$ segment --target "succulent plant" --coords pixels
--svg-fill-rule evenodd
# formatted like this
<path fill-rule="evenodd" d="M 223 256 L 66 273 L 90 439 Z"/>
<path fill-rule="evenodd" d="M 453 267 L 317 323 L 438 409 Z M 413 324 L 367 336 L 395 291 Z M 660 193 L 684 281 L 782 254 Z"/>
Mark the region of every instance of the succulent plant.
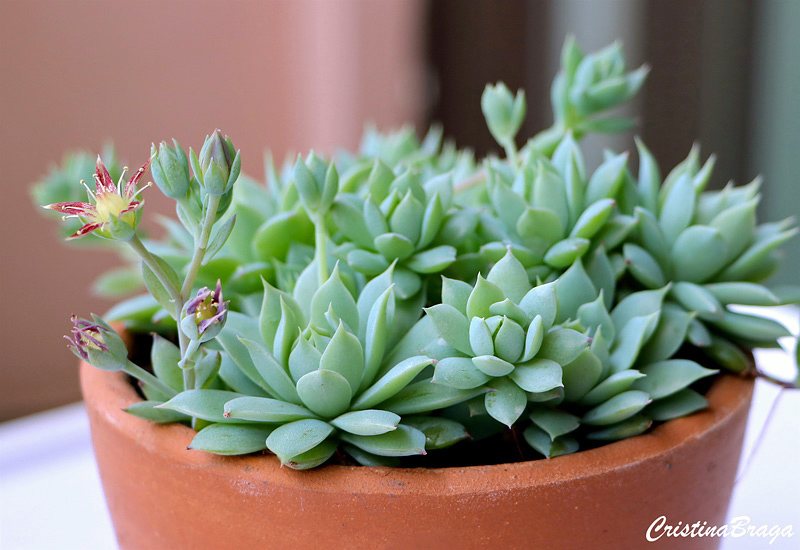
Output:
<path fill-rule="evenodd" d="M 737 310 L 736 305 L 765 306 L 800 301 L 798 289 L 771 290 L 762 283 L 778 265 L 778 247 L 798 232 L 792 220 L 757 225 L 755 217 L 760 182 L 708 192 L 714 157 L 701 166 L 697 148 L 662 180 L 654 158 L 639 140 L 639 172 L 634 177 L 626 154 L 607 153 L 598 168 L 588 170 L 578 143 L 583 134 L 624 129 L 629 121 L 608 113 L 639 90 L 648 69 L 627 72 L 619 44 L 585 56 L 569 38 L 562 54 L 562 68 L 552 87 L 555 124 L 516 148 L 525 113 L 524 95 L 500 83 L 486 87 L 480 104 L 489 130 L 506 154 L 476 163 L 471 152 L 456 149 L 436 126 L 420 141 L 409 127 L 385 136 L 369 128 L 358 152 L 290 158 L 279 168 L 266 156 L 266 186 L 241 173 L 241 156 L 219 130 L 207 137 L 199 152 L 186 154 L 178 143 L 153 145 L 151 171 L 158 188 L 175 201 L 178 221 L 164 219 L 165 239 L 146 239 L 138 222 L 143 209 L 135 194 L 140 171 L 123 193 L 77 205 L 61 179 L 76 171 L 74 162 L 37 189 L 36 196 L 64 200 L 50 207 L 71 214 L 128 248 L 135 276 L 119 270 L 101 281 L 106 290 L 128 291 L 142 283 L 148 292 L 117 304 L 105 319 L 127 322 L 129 330 L 155 331 L 148 370 L 127 359 L 121 339 L 103 319 L 77 320 L 69 344 L 78 356 L 102 369 L 122 371 L 138 380 L 144 400 L 125 409 L 131 414 L 158 423 L 183 422 L 198 430 L 190 449 L 229 455 L 271 451 L 290 468 L 307 469 L 329 462 L 392 465 L 410 464 L 407 458 L 469 440 L 488 449 L 520 434 L 535 452 L 549 458 L 640 434 L 652 426 L 705 408 L 704 384 L 721 369 L 758 376 L 747 350 L 774 345 L 789 332 L 779 323 Z M 98 162 L 95 174 L 101 193 L 109 191 L 110 174 Z"/>
<path fill-rule="evenodd" d="M 412 383 L 434 360 L 421 354 L 396 362 L 385 362 L 385 352 L 395 312 L 394 286 L 389 272 L 372 280 L 361 292 L 358 301 L 350 294 L 335 266 L 329 278 L 313 295 L 308 316 L 291 296 L 265 283 L 262 308 L 258 320 L 234 312 L 217 340 L 231 362 L 223 362 L 219 375 L 232 390 L 198 389 L 181 393 L 159 407 L 200 418 L 210 424 L 201 429 L 190 447 L 225 454 L 240 454 L 269 448 L 287 465 L 296 469 L 312 468 L 328 460 L 339 446 L 361 464 L 386 464 L 386 458 L 426 453 L 426 431 L 438 435 L 433 448 L 453 444 L 467 435 L 453 422 L 420 415 L 472 397 L 484 390 L 468 391 L 434 387 L 426 381 Z M 252 445 L 242 446 L 238 440 L 252 436 Z M 416 415 L 408 425 L 400 415 Z M 443 427 L 450 435 L 442 439 Z"/>

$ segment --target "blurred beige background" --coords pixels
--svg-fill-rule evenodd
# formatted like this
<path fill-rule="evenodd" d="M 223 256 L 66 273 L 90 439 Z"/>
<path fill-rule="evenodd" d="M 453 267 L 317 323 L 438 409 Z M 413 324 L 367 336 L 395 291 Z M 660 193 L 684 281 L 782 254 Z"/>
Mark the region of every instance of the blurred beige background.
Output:
<path fill-rule="evenodd" d="M 0 0 L 0 150 L 3 254 L 0 268 L 3 308 L 0 317 L 0 421 L 79 399 L 76 362 L 61 337 L 70 330 L 69 315 L 105 311 L 110 304 L 89 295 L 89 285 L 99 273 L 118 262 L 112 255 L 66 247 L 58 239 L 54 222 L 38 215 L 29 199 L 29 188 L 69 149 L 99 150 L 112 137 L 122 158 L 133 166 L 147 159 L 150 143 L 176 137 L 184 147 L 199 147 L 205 135 L 219 126 L 243 152 L 243 170 L 260 178 L 263 149 L 270 147 L 280 159 L 286 151 L 356 146 L 365 121 L 373 121 L 384 131 L 411 121 L 422 131 L 431 120 L 439 120 L 460 146 L 473 146 L 480 154 L 495 147 L 482 119 L 478 102 L 484 84 L 498 80 L 526 89 L 529 108 L 523 134 L 530 135 L 550 124 L 549 89 L 565 34 L 572 32 L 587 52 L 621 37 L 631 66 L 647 61 L 654 69 L 631 111 L 639 115 L 637 129 L 666 171 L 684 157 L 695 140 L 702 142 L 704 156 L 716 151 L 719 158 L 711 186 L 722 186 L 730 177 L 742 184 L 761 172 L 765 179 L 761 216 L 777 219 L 800 212 L 800 131 L 800 61 L 800 0 L 787 0 L 315 0 Z M 599 158 L 602 148 L 631 149 L 633 133 L 587 140 L 589 163 Z M 787 248 L 787 264 L 777 279 L 798 283 L 800 238 Z M 146 210 L 170 213 L 170 206 L 149 189 Z"/>

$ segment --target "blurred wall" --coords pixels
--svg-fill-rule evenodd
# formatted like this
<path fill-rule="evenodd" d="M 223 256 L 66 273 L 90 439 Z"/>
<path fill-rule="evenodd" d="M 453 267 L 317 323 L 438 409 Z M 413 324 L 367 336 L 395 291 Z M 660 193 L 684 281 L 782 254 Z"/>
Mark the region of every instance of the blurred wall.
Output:
<path fill-rule="evenodd" d="M 4 251 L 0 275 L 3 290 L 2 337 L 0 367 L 0 421 L 79 399 L 76 362 L 60 337 L 70 331 L 69 314 L 103 313 L 110 304 L 90 296 L 88 286 L 101 271 L 117 263 L 111 255 L 65 247 L 56 237 L 54 223 L 35 212 L 28 190 L 67 149 L 82 148 L 98 151 L 105 140 L 113 138 L 123 159 L 135 168 L 147 159 L 151 142 L 175 137 L 186 147 L 199 148 L 205 135 L 219 126 L 243 152 L 243 170 L 257 176 L 262 175 L 262 151 L 269 146 L 280 159 L 288 150 L 333 150 L 334 146 L 356 147 L 365 121 L 373 121 L 383 129 L 421 120 L 423 4 L 416 0 L 265 1 L 3 0 L 0 4 L 0 156 L 3 197 L 2 233 Z M 146 191 L 146 218 L 154 211 L 169 212 L 169 206 L 152 190 Z"/>

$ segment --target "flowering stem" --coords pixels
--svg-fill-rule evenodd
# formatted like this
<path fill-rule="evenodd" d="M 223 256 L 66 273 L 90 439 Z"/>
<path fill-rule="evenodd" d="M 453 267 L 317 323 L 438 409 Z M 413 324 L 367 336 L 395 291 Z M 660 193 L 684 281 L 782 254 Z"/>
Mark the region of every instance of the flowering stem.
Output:
<path fill-rule="evenodd" d="M 122 371 L 139 380 L 144 384 L 151 387 L 169 398 L 175 396 L 177 392 L 176 392 L 162 381 L 152 374 L 130 361 L 128 361 Z"/>
<path fill-rule="evenodd" d="M 516 145 L 512 138 L 504 140 L 503 146 L 508 160 L 515 168 L 518 164 L 518 153 Z"/>
<path fill-rule="evenodd" d="M 315 261 L 317 262 L 319 281 L 320 287 L 327 281 L 329 274 L 327 264 L 327 258 L 326 243 L 327 235 L 325 225 L 324 215 L 318 214 L 314 218 L 315 230 Z"/>
<path fill-rule="evenodd" d="M 200 234 L 197 240 L 193 256 L 189 266 L 185 280 L 180 292 L 185 299 L 191 293 L 197 275 L 205 255 L 210 235 L 211 229 L 215 221 L 221 197 L 217 195 L 208 195 L 208 202 Z"/>

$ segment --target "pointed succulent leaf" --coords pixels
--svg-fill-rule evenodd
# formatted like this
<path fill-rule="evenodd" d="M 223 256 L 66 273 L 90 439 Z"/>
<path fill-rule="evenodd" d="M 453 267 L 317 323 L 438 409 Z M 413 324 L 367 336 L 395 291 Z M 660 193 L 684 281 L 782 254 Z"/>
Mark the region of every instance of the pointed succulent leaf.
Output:
<path fill-rule="evenodd" d="M 518 386 L 527 392 L 536 393 L 546 392 L 555 388 L 563 387 L 562 378 L 562 369 L 560 365 L 553 360 L 536 358 L 516 366 L 514 370 L 509 376 Z"/>
<path fill-rule="evenodd" d="M 526 428 L 523 434 L 527 443 L 538 452 L 548 458 L 570 454 L 578 450 L 578 444 L 577 440 L 569 436 L 563 436 L 553 440 L 544 430 L 533 424 Z"/>
<path fill-rule="evenodd" d="M 446 342 L 466 355 L 472 355 L 472 351 L 469 340 L 469 333 L 470 331 L 468 319 L 451 306 L 444 304 L 438 304 L 425 310 L 428 316 L 432 319 L 438 333 Z"/>
<path fill-rule="evenodd" d="M 395 430 L 379 435 L 366 436 L 362 435 L 355 435 L 344 432 L 339 436 L 342 440 L 362 450 L 375 455 L 392 457 L 416 455 L 425 455 L 425 435 L 420 430 L 401 424 Z"/>
<path fill-rule="evenodd" d="M 541 315 L 536 315 L 529 325 L 525 336 L 524 349 L 520 362 L 524 363 L 529 361 L 535 357 L 541 347 L 544 336 L 544 323 Z"/>
<path fill-rule="evenodd" d="M 567 364 L 573 361 L 589 346 L 590 340 L 583 334 L 572 329 L 556 328 L 545 333 L 541 347 L 537 355 L 538 358 L 552 360 L 561 365 Z"/>
<path fill-rule="evenodd" d="M 303 375 L 320 368 L 321 353 L 313 346 L 309 342 L 302 334 L 297 340 L 297 344 L 292 351 L 289 357 L 288 362 L 289 372 L 295 384 Z"/>
<path fill-rule="evenodd" d="M 495 284 L 485 279 L 479 274 L 475 285 L 471 293 L 467 303 L 467 313 L 468 317 L 490 317 L 490 305 L 502 301 L 506 298 L 502 290 Z M 458 348 L 453 342 L 451 344 Z"/>
<path fill-rule="evenodd" d="M 454 308 L 464 315 L 466 315 L 467 302 L 472 291 L 472 287 L 467 283 L 459 280 L 442 277 L 442 302 Z"/>
<path fill-rule="evenodd" d="M 757 198 L 727 209 L 720 213 L 709 223 L 710 227 L 717 229 L 726 246 L 726 261 L 730 262 L 737 258 L 751 243 L 756 223 L 756 210 L 759 200 Z"/>
<path fill-rule="evenodd" d="M 689 323 L 686 335 L 686 340 L 693 345 L 700 348 L 711 345 L 711 335 L 705 324 L 694 317 Z"/>
<path fill-rule="evenodd" d="M 708 404 L 706 399 L 702 395 L 691 389 L 687 388 L 679 391 L 667 397 L 655 400 L 652 404 L 647 407 L 645 411 L 649 417 L 656 421 L 666 421 L 686 416 L 693 413 L 706 408 Z"/>
<path fill-rule="evenodd" d="M 336 442 L 329 440 L 325 440 L 306 452 L 294 456 L 282 461 L 282 465 L 285 465 L 294 470 L 305 470 L 315 468 L 325 463 L 335 452 L 337 448 Z"/>
<path fill-rule="evenodd" d="M 389 226 L 391 231 L 402 235 L 413 243 L 417 242 L 420 236 L 421 230 L 421 226 L 424 213 L 424 206 L 409 190 L 394 210 L 389 220 Z"/>
<path fill-rule="evenodd" d="M 658 210 L 659 196 L 659 189 L 661 185 L 661 175 L 657 164 L 653 156 L 642 141 L 637 137 L 635 141 L 639 156 L 638 191 L 641 202 L 644 207 L 651 212 L 655 212 Z"/>
<path fill-rule="evenodd" d="M 485 320 L 479 317 L 473 317 L 470 322 L 469 329 L 469 340 L 472 351 L 477 355 L 490 355 L 494 354 L 494 347 L 493 336 Z"/>
<path fill-rule="evenodd" d="M 355 329 L 359 326 L 359 313 L 355 300 L 342 281 L 337 264 L 328 280 L 314 293 L 311 302 L 311 323 L 317 327 L 323 327 L 327 325 L 325 314 L 330 307 L 348 327 Z"/>
<path fill-rule="evenodd" d="M 211 422 L 228 423 L 233 421 L 223 415 L 225 403 L 242 395 L 228 391 L 209 389 L 201 389 L 199 390 L 188 390 L 180 393 L 157 408 L 166 409 L 179 412 L 187 415 Z"/>
<path fill-rule="evenodd" d="M 375 276 L 385 271 L 389 264 L 383 255 L 378 254 L 359 249 L 354 249 L 347 253 L 346 260 L 348 264 L 355 270 L 366 275 Z"/>
<path fill-rule="evenodd" d="M 595 234 L 593 241 L 605 247 L 606 250 L 610 251 L 614 249 L 627 239 L 636 227 L 637 223 L 637 218 L 628 215 L 620 214 L 610 216 L 607 222 L 598 233 Z"/>
<path fill-rule="evenodd" d="M 241 455 L 261 451 L 267 448 L 266 440 L 274 428 L 260 425 L 222 424 L 216 423 L 205 427 L 197 433 L 187 449 L 205 451 L 220 455 Z"/>
<path fill-rule="evenodd" d="M 538 254 L 543 255 L 550 247 L 564 236 L 564 225 L 559 217 L 553 211 L 541 208 L 526 207 L 523 213 L 516 222 L 516 231 L 525 245 Z"/>
<path fill-rule="evenodd" d="M 271 432 L 266 441 L 267 448 L 279 457 L 283 463 L 316 447 L 326 439 L 334 430 L 333 426 L 325 422 L 314 419 L 305 419 L 282 425 Z"/>
<path fill-rule="evenodd" d="M 382 403 L 381 407 L 401 415 L 418 414 L 441 409 L 463 402 L 486 392 L 486 388 L 480 387 L 475 389 L 463 390 L 439 384 L 433 384 L 430 379 L 425 379 L 407 386 L 387 401 Z"/>
<path fill-rule="evenodd" d="M 525 340 L 525 332 L 519 324 L 504 316 L 503 320 L 494 337 L 494 344 L 495 354 L 501 359 L 513 363 L 517 361 L 523 353 Z"/>
<path fill-rule="evenodd" d="M 643 285 L 648 288 L 659 288 L 665 285 L 667 280 L 658 262 L 647 251 L 640 247 L 630 243 L 626 243 L 623 247 L 623 255 L 625 259 L 628 271 Z"/>
<path fill-rule="evenodd" d="M 507 298 L 501 302 L 496 302 L 490 306 L 490 312 L 492 316 L 505 316 L 511 319 L 522 327 L 529 325 L 529 319 L 527 313 L 508 298 Z"/>
<path fill-rule="evenodd" d="M 775 320 L 758 316 L 728 311 L 725 311 L 720 320 L 711 321 L 715 327 L 720 330 L 735 337 L 757 341 L 773 341 L 779 338 L 791 336 L 791 332 L 783 325 Z"/>
<path fill-rule="evenodd" d="M 690 226 L 677 236 L 671 251 L 671 257 L 674 268 L 675 279 L 698 283 L 702 283 L 720 270 L 723 266 L 727 256 L 727 248 L 724 240 L 718 230 L 707 226 Z"/>
<path fill-rule="evenodd" d="M 667 194 L 659 214 L 659 224 L 668 242 L 674 243 L 680 234 L 689 227 L 693 216 L 696 197 L 696 192 L 690 176 L 684 175 L 677 179 Z"/>
<path fill-rule="evenodd" d="M 145 401 L 138 401 L 123 409 L 126 412 L 139 418 L 160 424 L 168 424 L 178 422 L 188 421 L 192 418 L 180 412 L 171 410 L 155 408 L 163 403 L 161 401 L 147 400 Z"/>
<path fill-rule="evenodd" d="M 514 365 L 495 356 L 491 355 L 483 355 L 471 359 L 472 363 L 482 372 L 488 376 L 493 377 L 499 377 L 507 375 L 514 371 Z"/>
<path fill-rule="evenodd" d="M 573 264 L 575 260 L 583 256 L 588 249 L 591 243 L 588 239 L 580 238 L 567 238 L 556 243 L 548 249 L 544 256 L 544 260 L 548 265 L 558 268 L 564 268 Z"/>
<path fill-rule="evenodd" d="M 564 272 L 558 280 L 555 288 L 558 306 L 557 311 L 556 322 L 562 322 L 570 318 L 574 318 L 580 306 L 593 300 L 597 297 L 598 293 L 594 285 L 588 276 L 580 260 L 578 260 L 569 268 Z M 549 327 L 546 321 L 544 326 Z"/>
<path fill-rule="evenodd" d="M 602 199 L 611 198 L 615 197 L 623 181 L 625 169 L 627 164 L 628 157 L 628 153 L 624 153 L 611 158 L 600 165 L 592 175 L 586 188 L 585 205 L 586 207 Z"/>
<path fill-rule="evenodd" d="M 404 236 L 396 233 L 384 233 L 374 239 L 375 248 L 389 261 L 396 259 L 403 260 L 412 255 L 414 251 L 414 245 L 411 240 Z"/>
<path fill-rule="evenodd" d="M 227 418 L 260 422 L 275 423 L 284 423 L 314 417 L 312 412 L 298 405 L 275 399 L 250 396 L 243 396 L 231 400 L 225 403 L 222 414 Z"/>
<path fill-rule="evenodd" d="M 275 339 L 272 346 L 272 354 L 283 367 L 287 365 L 292 346 L 300 332 L 300 326 L 301 322 L 296 319 L 291 307 L 287 305 L 286 301 L 281 296 L 280 300 L 281 316 L 275 335 Z"/>
<path fill-rule="evenodd" d="M 737 373 L 744 372 L 753 367 L 752 357 L 747 355 L 740 347 L 727 339 L 713 334 L 709 334 L 710 339 L 708 344 L 701 348 L 704 353 L 712 359 L 714 363 L 724 368 L 729 371 Z"/>
<path fill-rule="evenodd" d="M 454 262 L 456 258 L 456 250 L 453 246 L 443 245 L 438 247 L 429 249 L 413 255 L 407 260 L 405 265 L 413 271 L 424 274 L 437 273 L 443 270 Z"/>
<path fill-rule="evenodd" d="M 153 343 L 151 351 L 151 363 L 155 376 L 163 381 L 172 389 L 179 392 L 184 390 L 183 373 L 178 364 L 181 359 L 181 354 L 179 348 L 174 344 L 168 340 L 153 333 Z"/>
<path fill-rule="evenodd" d="M 695 312 L 700 315 L 703 319 L 717 319 L 721 318 L 723 311 L 722 306 L 715 296 L 703 287 L 696 284 L 682 281 L 673 284 L 670 290 L 671 295 L 686 311 Z"/>
<path fill-rule="evenodd" d="M 383 358 L 389 336 L 390 326 L 394 318 L 394 301 L 393 288 L 388 288 L 376 301 L 369 313 L 365 338 L 366 342 L 364 375 L 361 380 L 360 389 L 363 390 L 373 382 Z"/>
<path fill-rule="evenodd" d="M 419 248 L 427 247 L 435 238 L 441 228 L 445 213 L 438 190 L 433 197 L 428 203 L 423 216 L 420 236 L 417 244 Z"/>
<path fill-rule="evenodd" d="M 562 284 L 562 279 L 547 284 L 539 285 L 527 292 L 519 304 L 521 309 L 532 319 L 539 314 L 542 318 L 544 329 L 548 330 L 556 320 L 559 312 L 559 302 L 558 297 L 561 291 L 556 287 Z M 567 286 L 574 282 L 568 279 Z M 595 291 L 592 287 L 592 295 Z"/>
<path fill-rule="evenodd" d="M 494 390 L 485 394 L 485 407 L 490 416 L 510 428 L 523 413 L 526 407 L 527 403 L 525 392 L 514 383 L 506 378 L 499 378 L 492 381 L 489 385 Z"/>
<path fill-rule="evenodd" d="M 629 369 L 635 362 L 642 348 L 652 335 L 657 326 L 660 315 L 658 311 L 651 314 L 633 318 L 624 325 L 617 338 L 616 343 L 610 356 L 610 364 L 612 373 L 620 372 Z"/>
<path fill-rule="evenodd" d="M 569 235 L 570 237 L 577 238 L 591 239 L 609 218 L 615 204 L 613 199 L 608 198 L 601 199 L 590 205 L 585 209 L 575 223 Z"/>
<path fill-rule="evenodd" d="M 415 356 L 404 360 L 394 366 L 376 382 L 361 394 L 353 403 L 351 409 L 358 410 L 370 408 L 382 403 L 395 395 L 408 385 L 421 371 L 433 362 L 429 357 L 421 356 Z"/>
<path fill-rule="evenodd" d="M 566 412 L 549 408 L 544 406 L 535 406 L 529 414 L 530 420 L 538 427 L 546 432 L 552 440 L 576 430 L 580 426 L 579 418 Z"/>
<path fill-rule="evenodd" d="M 368 197 L 365 200 L 362 208 L 364 221 L 370 234 L 373 238 L 377 238 L 378 236 L 388 232 L 389 228 L 387 221 L 377 205 L 372 198 Z"/>
<path fill-rule="evenodd" d="M 525 268 L 516 258 L 509 249 L 504 257 L 492 267 L 487 276 L 487 281 L 495 284 L 503 293 L 507 297 L 515 303 L 519 303 L 522 298 L 531 288 Z"/>
<path fill-rule="evenodd" d="M 607 401 L 616 395 L 626 391 L 630 388 L 634 381 L 645 376 L 640 371 L 631 369 L 613 374 L 598 384 L 589 392 L 579 400 L 580 404 L 586 406 L 595 406 Z"/>
<path fill-rule="evenodd" d="M 469 437 L 469 435 L 462 424 L 453 420 L 441 417 L 416 416 L 407 418 L 403 420 L 404 425 L 415 428 L 423 432 L 426 438 L 425 447 L 428 450 L 434 450 L 448 447 Z"/>
<path fill-rule="evenodd" d="M 276 359 L 259 344 L 251 340 L 240 337 L 239 340 L 247 348 L 254 366 L 262 378 L 266 383 L 271 393 L 277 397 L 292 403 L 299 404 L 299 399 L 293 382 L 288 375 L 285 369 L 280 365 Z"/>
<path fill-rule="evenodd" d="M 562 227 L 566 227 L 569 222 L 569 207 L 567 201 L 565 183 L 562 177 L 545 161 L 539 161 L 537 168 L 537 173 L 534 178 L 533 187 L 533 205 L 537 208 L 547 209 L 553 212 L 558 216 Z"/>
<path fill-rule="evenodd" d="M 364 353 L 358 338 L 345 329 L 341 322 L 320 359 L 320 369 L 336 372 L 346 379 L 350 387 L 356 389 L 360 386 L 364 370 Z"/>
<path fill-rule="evenodd" d="M 644 414 L 638 414 L 619 422 L 608 426 L 602 429 L 590 432 L 586 436 L 588 439 L 602 441 L 615 441 L 632 437 L 644 433 L 652 424 L 650 417 Z"/>
<path fill-rule="evenodd" d="M 671 303 L 665 303 L 662 310 L 657 326 L 653 334 L 642 348 L 638 356 L 638 360 L 643 363 L 650 363 L 667 359 L 676 353 L 685 340 L 690 323 L 695 316 L 691 313 L 686 312 L 683 308 Z"/>
<path fill-rule="evenodd" d="M 347 196 L 340 196 L 334 203 L 330 211 L 331 216 L 336 227 L 350 240 L 363 248 L 372 248 L 373 244 L 373 239 L 367 226 L 363 214 L 363 207 L 361 203 L 344 197 Z"/>
<path fill-rule="evenodd" d="M 395 430 L 401 419 L 399 415 L 386 411 L 370 409 L 345 413 L 329 422 L 337 428 L 351 434 L 363 436 L 372 436 L 386 433 Z"/>
<path fill-rule="evenodd" d="M 699 379 L 715 374 L 720 371 L 703 368 L 694 361 L 679 359 L 671 359 L 650 364 L 640 369 L 644 377 L 633 382 L 632 389 L 646 392 L 654 399 L 659 399 L 673 394 L 687 387 Z"/>
<path fill-rule="evenodd" d="M 337 372 L 319 369 L 304 375 L 297 383 L 297 392 L 304 405 L 313 412 L 324 418 L 336 417 L 346 411 L 349 407 L 352 394 L 352 389 L 346 378 Z"/>
<path fill-rule="evenodd" d="M 642 391 L 628 390 L 613 397 L 607 401 L 587 412 L 581 420 L 583 424 L 594 426 L 604 426 L 614 424 L 630 418 L 639 412 L 652 401 L 651 397 L 646 393 Z"/>
<path fill-rule="evenodd" d="M 721 272 L 717 278 L 719 281 L 741 281 L 754 280 L 758 277 L 760 268 L 767 262 L 772 252 L 778 247 L 798 233 L 798 228 L 793 228 L 757 240 L 751 245 L 730 265 Z"/>
<path fill-rule="evenodd" d="M 611 313 L 611 318 L 615 326 L 617 333 L 621 332 L 624 327 L 629 321 L 635 317 L 644 316 L 659 312 L 661 309 L 664 297 L 669 289 L 668 286 L 661 289 L 653 290 L 641 291 L 630 294 L 620 301 Z"/>
<path fill-rule="evenodd" d="M 597 328 L 601 328 L 604 335 L 613 341 L 615 336 L 615 328 L 613 323 L 604 303 L 603 290 L 595 301 L 584 304 L 578 308 L 577 318 L 585 329 L 590 329 L 590 334 L 594 333 Z"/>
<path fill-rule="evenodd" d="M 491 375 L 483 372 L 471 358 L 459 357 L 447 357 L 436 363 L 432 382 L 436 384 L 440 384 L 459 389 L 468 390 L 480 387 L 488 381 Z"/>
<path fill-rule="evenodd" d="M 764 286 L 758 284 L 745 282 L 724 282 L 705 285 L 704 288 L 714 296 L 720 302 L 725 305 L 732 304 L 762 306 L 771 306 L 778 305 L 782 302 L 775 294 Z"/>
<path fill-rule="evenodd" d="M 601 361 L 590 349 L 586 349 L 574 360 L 562 367 L 562 381 L 564 388 L 564 399 L 568 402 L 574 402 L 579 400 L 587 394 L 597 383 L 602 375 L 603 367 Z"/>
<path fill-rule="evenodd" d="M 593 252 L 588 255 L 585 268 L 585 272 L 595 288 L 602 292 L 603 301 L 607 310 L 610 310 L 614 301 L 617 279 L 614 269 L 604 247 L 602 245 L 595 248 Z M 615 258 L 620 256 L 615 254 Z"/>

